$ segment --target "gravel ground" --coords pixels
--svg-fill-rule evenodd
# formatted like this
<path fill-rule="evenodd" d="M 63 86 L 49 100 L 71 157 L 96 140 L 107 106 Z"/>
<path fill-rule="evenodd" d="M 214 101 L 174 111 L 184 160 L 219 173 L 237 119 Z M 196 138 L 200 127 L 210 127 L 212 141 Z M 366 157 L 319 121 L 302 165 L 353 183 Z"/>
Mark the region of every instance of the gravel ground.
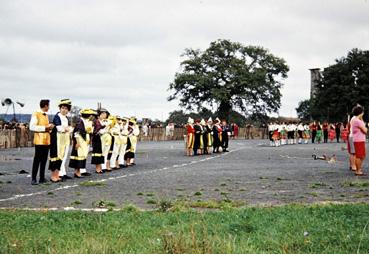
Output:
<path fill-rule="evenodd" d="M 65 207 L 92 208 L 101 200 L 113 202 L 118 208 L 130 203 L 145 209 L 153 208 L 152 200 L 166 200 L 185 199 L 194 201 L 199 200 L 221 200 L 225 198 L 244 202 L 251 205 L 274 205 L 290 203 L 311 203 L 331 201 L 346 202 L 369 202 L 369 176 L 357 177 L 348 170 L 347 152 L 340 149 L 346 145 L 334 143 L 324 144 L 291 145 L 280 147 L 269 147 L 267 141 L 255 140 L 231 140 L 230 145 L 230 152 L 221 154 L 190 157 L 184 155 L 184 142 L 171 141 L 165 142 L 142 142 L 138 144 L 137 165 L 131 168 L 118 170 L 102 175 L 93 174 L 83 179 L 75 179 L 60 183 L 31 186 L 29 174 L 18 174 L 21 169 L 31 173 L 34 148 L 0 150 L 0 207 L 5 208 L 13 207 L 18 208 L 61 208 Z M 329 155 L 336 154 L 338 162 L 330 164 L 326 161 L 312 159 L 312 154 L 320 155 L 325 154 Z M 89 180 L 97 182 L 102 181 L 100 186 L 81 186 L 80 184 Z M 92 165 L 88 164 L 88 171 L 94 172 Z M 361 182 L 361 187 L 351 183 L 355 182 Z M 363 170 L 368 172 L 367 165 Z"/>

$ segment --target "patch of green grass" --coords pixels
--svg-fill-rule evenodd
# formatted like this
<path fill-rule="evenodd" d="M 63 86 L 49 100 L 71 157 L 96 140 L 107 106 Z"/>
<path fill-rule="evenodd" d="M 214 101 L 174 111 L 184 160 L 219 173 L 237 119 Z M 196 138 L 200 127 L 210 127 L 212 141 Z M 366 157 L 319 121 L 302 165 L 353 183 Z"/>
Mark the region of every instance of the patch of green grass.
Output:
<path fill-rule="evenodd" d="M 81 205 L 82 203 L 80 200 L 76 200 L 71 203 L 72 207 L 74 205 Z"/>
<path fill-rule="evenodd" d="M 246 189 L 242 188 L 238 191 L 242 192 L 246 191 Z"/>
<path fill-rule="evenodd" d="M 80 192 L 76 192 L 75 195 L 77 196 L 81 196 L 83 194 Z"/>
<path fill-rule="evenodd" d="M 160 199 L 157 205 L 158 207 L 158 211 L 162 212 L 166 212 L 170 210 L 173 206 L 173 202 L 170 200 L 165 199 L 161 199 L 161 201 Z"/>
<path fill-rule="evenodd" d="M 54 193 L 52 192 L 48 192 L 47 195 L 54 195 Z"/>
<path fill-rule="evenodd" d="M 157 200 L 153 199 L 148 199 L 146 202 L 146 204 L 157 204 Z"/>
<path fill-rule="evenodd" d="M 202 193 L 199 191 L 198 191 L 194 193 L 194 196 L 202 196 Z"/>
<path fill-rule="evenodd" d="M 132 213 L 136 213 L 140 211 L 140 209 L 136 206 L 134 204 L 128 203 L 130 204 L 126 204 L 122 209 L 123 212 Z"/>
<path fill-rule="evenodd" d="M 85 187 L 97 187 L 106 186 L 106 183 L 104 182 L 97 182 L 89 181 L 86 181 L 82 182 L 78 185 Z"/>
<path fill-rule="evenodd" d="M 221 195 L 225 196 L 229 194 L 228 192 L 220 192 L 220 196 Z"/>
<path fill-rule="evenodd" d="M 220 186 L 223 187 L 228 185 L 225 183 L 221 183 Z"/>
<path fill-rule="evenodd" d="M 258 178 L 262 180 L 270 179 L 267 177 L 262 176 L 260 177 Z"/>
<path fill-rule="evenodd" d="M 340 184 L 342 185 L 340 186 L 345 187 L 360 187 L 358 188 L 365 187 L 369 187 L 369 181 L 346 181 Z"/>
<path fill-rule="evenodd" d="M 204 208 L 215 209 L 219 209 L 227 207 L 240 207 L 246 204 L 242 201 L 234 201 L 227 199 L 225 200 L 207 200 L 205 201 L 199 200 L 192 202 L 189 203 L 189 206 L 193 208 Z"/>
<path fill-rule="evenodd" d="M 161 253 L 303 253 L 367 253 L 369 249 L 368 229 L 366 225 L 369 220 L 369 204 L 323 205 L 289 205 L 280 207 L 228 209 L 232 204 L 222 201 L 203 201 L 186 204 L 198 208 L 226 208 L 215 211 L 209 210 L 195 211 L 191 209 L 177 210 L 170 208 L 167 212 L 149 211 L 138 211 L 133 207 L 120 211 L 113 211 L 105 213 L 96 213 L 76 211 L 38 211 L 0 210 L 0 233 L 1 253 L 56 253 L 60 254 L 75 253 L 87 254 L 92 253 L 138 253 L 142 254 Z M 55 233 L 59 237 L 52 237 Z"/>
<path fill-rule="evenodd" d="M 353 197 L 354 198 L 362 198 L 369 197 L 369 194 L 367 193 L 356 193 L 358 194 L 354 194 Z"/>
<path fill-rule="evenodd" d="M 310 188 L 314 189 L 327 186 L 327 184 L 321 182 L 318 182 L 314 183 L 309 186 Z"/>
<path fill-rule="evenodd" d="M 135 195 L 139 196 L 143 196 L 145 194 L 141 192 L 139 192 Z"/>
<path fill-rule="evenodd" d="M 152 197 L 156 195 L 153 193 L 147 193 L 146 196 L 148 197 Z"/>
<path fill-rule="evenodd" d="M 220 189 L 216 188 L 215 187 L 214 191 L 220 191 Z"/>
<path fill-rule="evenodd" d="M 180 191 L 184 191 L 186 189 L 182 188 L 178 188 L 175 190 Z"/>
<path fill-rule="evenodd" d="M 307 193 L 310 195 L 314 197 L 318 197 L 320 195 L 316 192 L 310 192 L 312 193 Z"/>
<path fill-rule="evenodd" d="M 116 207 L 116 204 L 112 201 L 104 200 L 100 200 L 95 202 L 94 201 L 93 205 L 98 208 L 111 208 Z"/>

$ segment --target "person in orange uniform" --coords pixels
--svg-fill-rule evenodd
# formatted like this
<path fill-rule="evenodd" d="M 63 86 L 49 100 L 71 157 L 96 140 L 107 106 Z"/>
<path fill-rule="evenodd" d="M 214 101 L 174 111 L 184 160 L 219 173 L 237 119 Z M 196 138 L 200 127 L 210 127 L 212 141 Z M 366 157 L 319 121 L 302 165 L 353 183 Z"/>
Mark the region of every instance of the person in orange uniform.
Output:
<path fill-rule="evenodd" d="M 40 168 L 40 174 L 39 183 L 46 183 L 45 174 L 45 169 L 48 157 L 50 141 L 50 131 L 53 129 L 54 125 L 49 123 L 49 121 L 47 113 L 49 109 L 49 105 L 50 101 L 48 100 L 40 100 L 40 109 L 33 114 L 30 123 L 30 130 L 34 132 L 34 137 L 35 153 L 33 161 L 32 171 L 31 178 L 31 185 L 37 185 L 38 183 L 36 177 Z"/>

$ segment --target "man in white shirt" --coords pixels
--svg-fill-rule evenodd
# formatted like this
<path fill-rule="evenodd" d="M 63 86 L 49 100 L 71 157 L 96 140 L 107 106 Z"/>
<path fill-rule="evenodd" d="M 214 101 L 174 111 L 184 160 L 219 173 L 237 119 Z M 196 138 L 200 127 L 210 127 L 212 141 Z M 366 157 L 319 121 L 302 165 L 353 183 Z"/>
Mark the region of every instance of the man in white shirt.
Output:
<path fill-rule="evenodd" d="M 30 130 L 34 132 L 34 138 L 35 152 L 32 169 L 31 180 L 32 185 L 38 185 L 36 178 L 37 178 L 38 171 L 40 168 L 40 174 L 39 183 L 46 183 L 45 174 L 45 169 L 48 157 L 50 141 L 50 133 L 54 126 L 54 125 L 49 123 L 47 113 L 49 109 L 49 100 L 40 100 L 40 108 L 37 112 L 33 113 L 30 123 Z"/>

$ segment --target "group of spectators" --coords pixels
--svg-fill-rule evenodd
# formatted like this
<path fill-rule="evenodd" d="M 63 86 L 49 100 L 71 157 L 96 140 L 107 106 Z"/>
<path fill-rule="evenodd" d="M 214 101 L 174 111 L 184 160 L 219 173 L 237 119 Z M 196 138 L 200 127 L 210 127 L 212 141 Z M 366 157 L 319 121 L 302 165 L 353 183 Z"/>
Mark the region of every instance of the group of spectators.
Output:
<path fill-rule="evenodd" d="M 27 123 L 10 122 L 0 121 L 0 131 L 14 131 L 15 129 L 15 146 L 18 147 L 24 147 L 28 146 L 29 141 L 31 141 L 32 137 L 32 135 L 29 129 L 29 124 Z"/>
<path fill-rule="evenodd" d="M 0 130 L 5 130 L 20 129 L 24 128 L 28 129 L 28 123 L 20 123 L 12 121 L 13 122 L 0 121 Z"/>

